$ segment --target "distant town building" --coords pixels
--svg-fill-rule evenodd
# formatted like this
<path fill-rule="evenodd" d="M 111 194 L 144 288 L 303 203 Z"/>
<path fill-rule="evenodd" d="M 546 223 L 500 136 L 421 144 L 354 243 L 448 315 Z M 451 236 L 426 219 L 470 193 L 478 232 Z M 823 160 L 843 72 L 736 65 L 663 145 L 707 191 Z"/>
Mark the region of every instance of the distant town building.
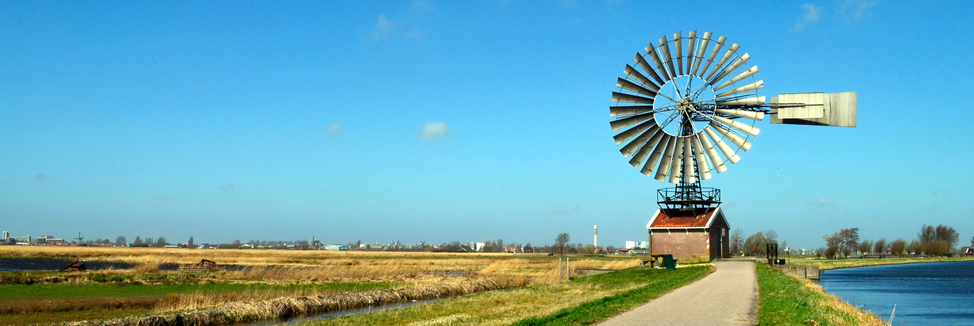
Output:
<path fill-rule="evenodd" d="M 333 251 L 348 251 L 349 249 L 347 245 L 329 244 L 323 246 L 324 250 Z"/>

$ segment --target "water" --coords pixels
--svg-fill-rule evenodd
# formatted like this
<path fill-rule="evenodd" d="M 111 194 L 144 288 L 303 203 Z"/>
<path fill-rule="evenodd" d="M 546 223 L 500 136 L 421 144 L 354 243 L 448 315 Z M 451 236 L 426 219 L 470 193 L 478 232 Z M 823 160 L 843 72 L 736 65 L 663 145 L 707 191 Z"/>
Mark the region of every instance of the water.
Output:
<path fill-rule="evenodd" d="M 259 326 L 286 325 L 296 324 L 307 321 L 319 320 L 339 317 L 354 314 L 380 311 L 407 307 L 435 302 L 443 299 L 441 298 L 434 299 L 399 303 L 377 306 L 367 307 L 356 309 L 340 311 L 317 315 L 293 318 L 285 320 L 264 321 L 260 322 L 245 324 L 236 324 L 233 326 Z"/>
<path fill-rule="evenodd" d="M 974 261 L 962 261 L 865 267 L 831 270 L 821 274 L 820 284 L 829 293 L 836 295 L 855 306 L 874 312 L 884 320 L 888 320 L 895 304 L 896 309 L 892 325 L 974 325 Z"/>

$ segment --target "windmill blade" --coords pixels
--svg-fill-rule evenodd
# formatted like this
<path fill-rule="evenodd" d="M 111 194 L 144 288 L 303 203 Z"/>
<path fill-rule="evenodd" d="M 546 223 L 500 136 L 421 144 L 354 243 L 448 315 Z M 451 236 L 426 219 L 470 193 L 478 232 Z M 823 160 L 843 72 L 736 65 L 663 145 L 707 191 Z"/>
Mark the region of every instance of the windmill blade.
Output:
<path fill-rule="evenodd" d="M 673 153 L 677 137 L 668 136 L 666 147 L 660 160 L 655 177 L 656 180 L 665 182 L 667 175 L 669 172 L 673 157 Z"/>
<path fill-rule="evenodd" d="M 756 136 L 760 133 L 760 129 L 746 124 L 739 121 L 733 120 L 715 115 L 711 118 L 722 123 L 738 130 L 752 136 Z"/>
<path fill-rule="evenodd" d="M 679 75 L 683 75 L 683 64 L 682 41 L 681 32 L 679 32 L 674 35 L 674 39 L 676 54 L 677 64 Z"/>
<path fill-rule="evenodd" d="M 685 137 L 683 143 L 683 175 L 686 182 L 691 183 L 696 183 L 696 177 L 694 171 L 693 151 L 692 144 L 692 140 L 694 139 L 690 137 Z"/>
<path fill-rule="evenodd" d="M 652 114 L 643 114 L 621 119 L 615 120 L 610 122 L 613 131 L 625 128 L 650 119 L 653 119 L 654 115 Z"/>
<path fill-rule="evenodd" d="M 703 180 L 707 180 L 711 178 L 710 168 L 706 159 L 703 151 L 703 147 L 700 141 L 700 133 L 698 132 L 692 136 L 692 145 L 694 154 L 696 159 L 695 160 L 698 172 Z"/>
<path fill-rule="evenodd" d="M 655 148 L 666 133 L 660 129 L 656 129 L 653 134 L 635 153 L 632 158 L 629 162 L 633 167 L 638 169 L 648 155 L 652 153 Z M 652 162 L 653 168 L 657 162 Z"/>
<path fill-rule="evenodd" d="M 766 97 L 764 96 L 759 96 L 757 97 L 743 98 L 739 99 L 722 101 L 719 100 L 715 103 L 718 105 L 729 105 L 752 106 L 757 106 L 764 105 Z"/>
<path fill-rule="evenodd" d="M 724 36 L 720 36 L 716 42 L 714 47 L 711 52 L 708 58 L 707 63 L 701 71 L 697 76 L 703 76 L 706 72 L 718 53 L 726 39 Z"/>
<path fill-rule="evenodd" d="M 659 86 L 655 83 L 649 79 L 636 69 L 630 65 L 627 64 L 624 70 L 624 74 L 628 77 L 631 77 L 643 85 L 640 85 L 655 92 L 659 91 Z"/>
<path fill-rule="evenodd" d="M 759 80 L 759 81 L 739 87 L 716 95 L 715 98 L 720 98 L 725 97 L 729 95 L 760 89 L 764 87 L 763 80 Z"/>
<path fill-rule="evenodd" d="M 731 58 L 739 47 L 735 42 L 728 50 L 717 64 L 715 65 L 713 70 L 707 76 L 706 80 L 711 80 L 711 78 L 715 73 L 719 72 L 726 62 L 728 60 Z"/>
<path fill-rule="evenodd" d="M 657 93 L 656 91 L 649 89 L 625 79 L 621 78 L 618 78 L 616 86 L 626 90 L 632 91 L 632 92 L 652 97 L 655 97 Z"/>
<path fill-rule="evenodd" d="M 715 84 L 730 74 L 739 67 L 748 61 L 750 57 L 748 53 L 746 53 L 742 56 L 725 70 L 721 75 L 711 82 L 711 84 Z"/>
<path fill-rule="evenodd" d="M 661 85 L 665 84 L 664 80 L 658 75 L 641 54 L 637 53 L 635 57 L 634 56 L 634 61 L 656 81 L 655 83 L 651 82 L 649 83 L 654 85 L 652 86 L 657 86 L 656 89 L 660 88 L 656 85 Z M 639 72 L 627 64 L 627 70 L 630 69 L 636 73 L 640 73 Z M 639 75 L 642 76 L 642 74 Z"/>
<path fill-rule="evenodd" d="M 661 48 L 663 52 L 663 60 L 665 61 L 666 65 L 669 69 L 669 75 L 671 80 L 677 77 L 676 70 L 674 69 L 673 58 L 670 51 L 669 44 L 664 34 L 664 36 L 659 40 Z"/>
<path fill-rule="evenodd" d="M 736 145 L 742 150 L 747 151 L 751 147 L 751 143 L 748 142 L 739 136 L 733 133 L 729 130 L 717 124 L 712 122 L 710 125 L 711 127 L 722 135 L 727 139 Z"/>
<path fill-rule="evenodd" d="M 626 103 L 649 104 L 654 104 L 654 99 L 650 98 L 622 93 L 616 92 L 612 92 L 612 101 L 617 102 Z"/>
<path fill-rule="evenodd" d="M 682 137 L 677 137 L 676 145 L 673 154 L 672 161 L 670 166 L 669 181 L 667 182 L 674 183 L 679 183 L 681 177 L 683 158 L 683 144 L 684 142 Z"/>
<path fill-rule="evenodd" d="M 610 106 L 610 116 L 613 117 L 620 116 L 624 116 L 649 112 L 653 112 L 655 108 L 651 105 L 638 105 L 634 106 Z"/>
<path fill-rule="evenodd" d="M 752 76 L 758 72 L 758 66 L 754 66 L 745 71 L 715 88 L 714 87 L 714 91 L 717 91 L 745 78 Z"/>
<path fill-rule="evenodd" d="M 620 151 L 624 156 L 624 157 L 628 157 L 634 153 L 645 150 L 642 148 L 645 147 L 646 142 L 652 138 L 651 136 L 655 136 L 662 131 L 658 127 L 654 126 L 645 132 L 633 141 L 623 147 Z"/>
<path fill-rule="evenodd" d="M 647 161 L 643 166 L 640 172 L 647 176 L 650 176 L 659 161 L 661 157 L 665 152 L 665 148 L 669 142 L 672 137 L 664 132 L 659 133 L 661 136 L 654 148 L 652 153 Z"/>
<path fill-rule="evenodd" d="M 705 128 L 705 131 L 710 139 L 713 141 L 728 160 L 732 163 L 739 162 L 740 158 L 733 149 L 732 149 L 721 140 L 719 135 L 709 128 Z M 718 168 L 719 174 L 720 172 Z"/>
<path fill-rule="evenodd" d="M 686 54 L 687 60 L 686 70 L 686 74 L 690 74 L 693 60 L 694 56 L 693 55 L 696 43 L 696 30 L 690 31 L 687 39 L 688 43 L 688 49 Z"/>
<path fill-rule="evenodd" d="M 760 121 L 763 120 L 765 113 L 758 111 L 750 111 L 731 109 L 715 109 L 716 113 L 719 113 L 728 115 Z"/>
<path fill-rule="evenodd" d="M 613 137 L 615 139 L 617 146 L 625 142 L 639 134 L 651 129 L 655 127 L 658 128 L 656 123 L 654 119 L 649 119 L 649 120 L 640 124 L 635 127 L 629 129 L 620 133 Z M 624 151 L 622 155 L 627 156 L 633 151 L 628 151 L 629 153 Z M 649 138 L 647 135 L 643 141 Z M 632 142 L 634 143 L 639 140 Z"/>
<path fill-rule="evenodd" d="M 727 168 L 724 162 L 718 154 L 712 143 L 710 142 L 709 137 L 710 133 L 704 135 L 698 134 L 698 140 L 701 141 L 704 146 L 705 151 L 710 159 L 710 160 L 713 165 L 713 169 L 717 171 L 717 173 L 721 173 L 726 172 Z M 704 130 L 713 133 L 708 128 Z"/>
<path fill-rule="evenodd" d="M 704 52 L 705 52 L 709 44 L 710 39 L 713 33 L 710 32 L 705 32 L 703 38 L 694 60 L 693 66 L 692 75 L 699 76 L 698 72 L 700 64 L 703 59 Z"/>
<path fill-rule="evenodd" d="M 665 81 L 671 79 L 659 56 L 651 42 L 645 49 L 657 68 L 657 69 L 662 76 L 664 81 L 659 84 L 661 85 L 665 84 Z"/>

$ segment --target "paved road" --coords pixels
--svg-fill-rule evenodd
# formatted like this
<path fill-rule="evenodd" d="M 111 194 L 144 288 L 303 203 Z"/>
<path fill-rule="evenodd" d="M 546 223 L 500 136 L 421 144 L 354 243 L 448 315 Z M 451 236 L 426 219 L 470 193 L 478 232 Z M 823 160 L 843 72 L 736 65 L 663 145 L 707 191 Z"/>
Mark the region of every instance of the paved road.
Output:
<path fill-rule="evenodd" d="M 716 261 L 716 271 L 696 282 L 673 291 L 643 305 L 598 324 L 602 326 L 645 325 L 754 325 L 757 302 L 757 290 L 755 268 L 755 261 Z"/>

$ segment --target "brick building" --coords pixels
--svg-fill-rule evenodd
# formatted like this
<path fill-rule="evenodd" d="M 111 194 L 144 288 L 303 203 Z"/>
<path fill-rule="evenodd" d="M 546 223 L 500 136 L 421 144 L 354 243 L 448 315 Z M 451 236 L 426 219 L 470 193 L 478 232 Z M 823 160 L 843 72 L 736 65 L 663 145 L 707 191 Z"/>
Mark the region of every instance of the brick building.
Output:
<path fill-rule="evenodd" d="M 669 210 L 658 209 L 647 225 L 653 254 L 671 254 L 678 259 L 703 258 L 713 259 L 728 256 L 729 246 L 729 225 L 719 206 L 707 210 L 699 215 L 689 211 Z"/>

